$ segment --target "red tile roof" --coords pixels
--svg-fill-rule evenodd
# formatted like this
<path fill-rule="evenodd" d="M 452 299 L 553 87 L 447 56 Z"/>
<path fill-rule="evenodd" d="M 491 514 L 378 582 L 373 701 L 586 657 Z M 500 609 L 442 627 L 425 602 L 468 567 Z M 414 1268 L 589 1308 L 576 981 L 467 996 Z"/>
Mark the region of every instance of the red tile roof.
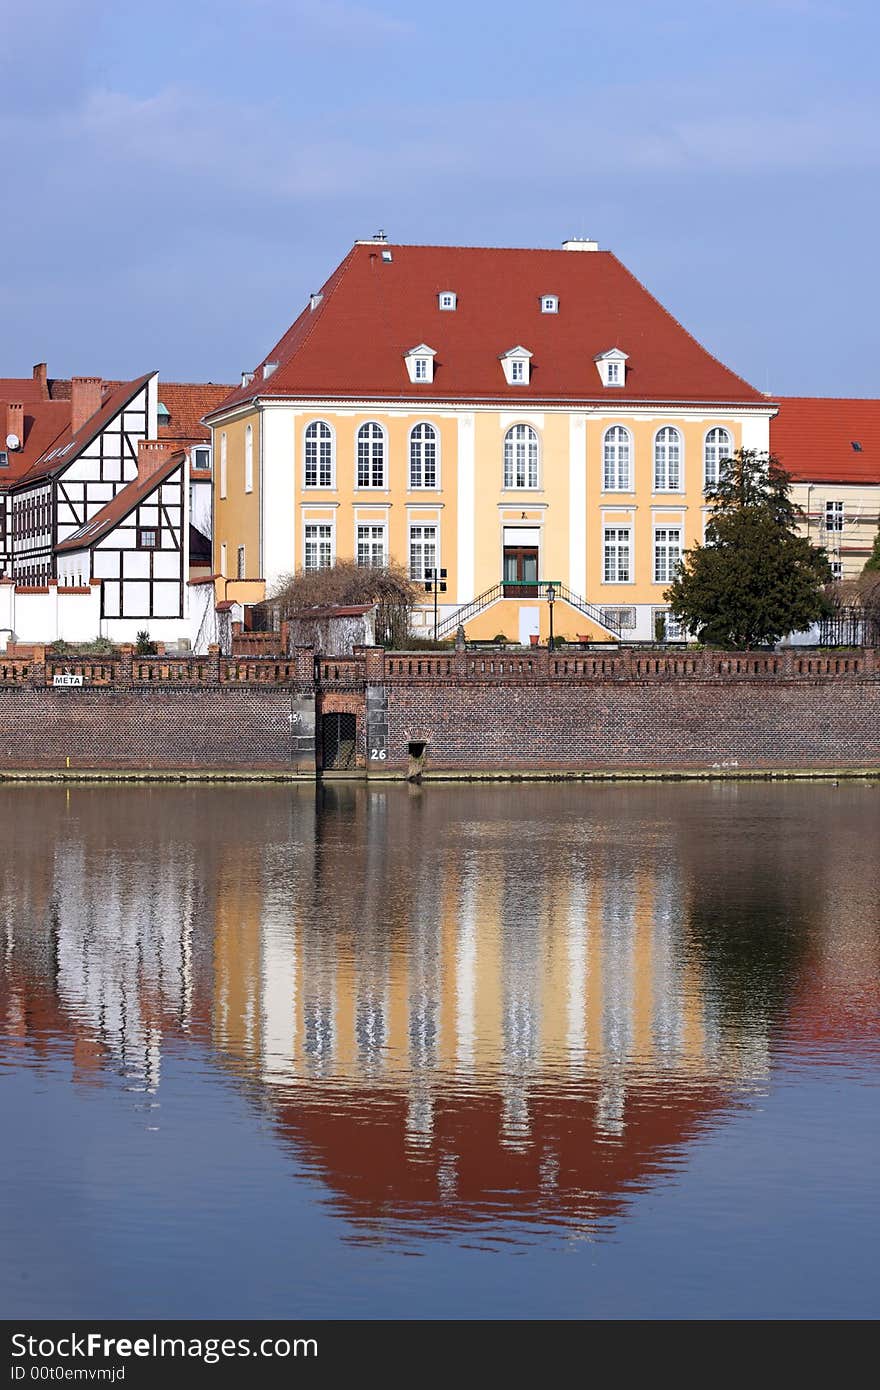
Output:
<path fill-rule="evenodd" d="M 185 450 L 177 450 L 144 477 L 139 476 L 119 491 L 110 502 L 81 528 L 56 546 L 56 552 L 74 551 L 91 547 L 116 526 L 178 467 L 186 461 Z"/>
<path fill-rule="evenodd" d="M 611 253 L 538 250 L 385 245 L 357 243 L 323 287 L 317 308 L 306 308 L 260 366 L 251 384 L 236 388 L 223 404 L 227 407 L 261 397 L 297 396 L 495 401 L 709 401 L 768 405 L 767 399 L 700 346 Z M 616 346 L 629 355 L 624 388 L 602 388 L 593 358 Z M 531 379 L 525 386 L 507 386 L 498 357 L 520 343 L 533 353 Z M 435 350 L 433 384 L 410 383 L 403 359 L 406 352 L 422 342 Z M 457 293 L 457 309 L 440 311 L 437 295 L 446 289 Z M 540 297 L 559 295 L 559 313 L 541 313 Z M 275 361 L 279 366 L 264 381 L 261 367 Z"/>
<path fill-rule="evenodd" d="M 26 403 L 43 401 L 47 398 L 42 382 L 35 378 L 0 378 L 0 401 L 5 401 Z"/>
<path fill-rule="evenodd" d="M 880 399 L 779 397 L 779 415 L 771 421 L 771 449 L 795 481 L 880 484 Z M 853 449 L 853 443 L 860 444 L 860 449 Z"/>
<path fill-rule="evenodd" d="M 163 424 L 161 413 L 157 436 L 187 442 L 210 441 L 210 432 L 201 422 L 202 417 L 215 408 L 229 395 L 233 388 L 227 384 L 163 382 L 160 378 L 158 395 L 160 403 L 167 408 L 170 418 L 167 424 Z"/>
<path fill-rule="evenodd" d="M 161 415 L 158 430 L 159 437 L 174 439 L 183 443 L 209 441 L 211 432 L 200 423 L 203 416 L 224 400 L 234 388 L 228 384 L 166 382 L 159 378 L 158 399 L 167 409 L 170 417 L 167 424 L 163 424 Z M 51 383 L 52 399 L 69 399 L 71 388 L 70 380 L 54 379 Z M 105 391 L 113 391 L 125 384 L 117 379 L 104 382 Z M 0 400 L 5 399 L 0 392 Z"/>
<path fill-rule="evenodd" d="M 0 490 L 18 481 L 32 468 L 36 461 L 62 437 L 69 433 L 71 410 L 69 401 L 49 401 L 41 399 L 33 402 L 24 401 L 24 435 L 21 449 L 8 452 L 8 467 L 0 469 Z"/>

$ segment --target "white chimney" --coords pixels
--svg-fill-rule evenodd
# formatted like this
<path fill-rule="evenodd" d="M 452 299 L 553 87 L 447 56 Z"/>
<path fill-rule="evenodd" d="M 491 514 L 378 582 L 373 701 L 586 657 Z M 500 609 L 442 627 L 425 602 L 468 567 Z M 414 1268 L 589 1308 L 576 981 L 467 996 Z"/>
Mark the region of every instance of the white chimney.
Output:
<path fill-rule="evenodd" d="M 579 237 L 566 240 L 562 244 L 562 249 L 566 251 L 598 251 L 598 242 L 592 239 Z"/>

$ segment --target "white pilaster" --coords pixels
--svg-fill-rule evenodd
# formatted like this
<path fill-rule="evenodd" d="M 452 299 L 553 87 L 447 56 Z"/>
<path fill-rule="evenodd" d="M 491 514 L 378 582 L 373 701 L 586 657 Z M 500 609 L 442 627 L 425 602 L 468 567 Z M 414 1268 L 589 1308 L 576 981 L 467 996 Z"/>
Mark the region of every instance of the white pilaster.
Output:
<path fill-rule="evenodd" d="M 458 583 L 457 588 L 457 603 L 466 603 L 475 597 L 475 422 L 472 411 L 458 415 L 458 486 L 457 503 L 458 525 L 457 564 Z"/>
<path fill-rule="evenodd" d="M 291 409 L 271 407 L 261 412 L 262 440 L 262 467 L 261 498 L 263 554 L 260 558 L 262 573 L 269 593 L 281 576 L 292 573 L 300 561 L 296 546 L 295 484 L 296 472 L 296 412 Z"/>
<path fill-rule="evenodd" d="M 569 556 L 568 579 L 569 587 L 579 596 L 586 596 L 587 582 L 586 531 L 587 482 L 586 477 L 586 417 L 572 413 L 569 417 Z"/>
<path fill-rule="evenodd" d="M 744 417 L 742 421 L 742 447 L 746 449 L 753 449 L 759 452 L 768 452 L 770 447 L 770 416 L 748 416 Z"/>

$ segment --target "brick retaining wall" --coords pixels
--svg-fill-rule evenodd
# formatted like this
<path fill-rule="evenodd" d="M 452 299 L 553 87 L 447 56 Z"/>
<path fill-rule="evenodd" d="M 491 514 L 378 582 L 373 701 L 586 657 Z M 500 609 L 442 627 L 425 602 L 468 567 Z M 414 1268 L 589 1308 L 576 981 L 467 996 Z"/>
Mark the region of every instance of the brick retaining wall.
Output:
<path fill-rule="evenodd" d="M 433 770 L 469 772 L 544 770 L 673 770 L 724 771 L 777 769 L 880 768 L 880 681 L 774 682 L 770 690 L 765 683 L 686 681 L 656 684 L 644 682 L 559 685 L 388 686 L 388 770 L 404 771 L 409 763 L 408 742 L 426 740 L 428 747 L 426 776 Z"/>
<path fill-rule="evenodd" d="M 47 769 L 75 769 L 128 770 L 172 769 L 297 771 L 314 776 L 314 699 L 303 701 L 288 688 L 255 687 L 137 688 L 125 691 L 102 688 L 0 688 L 0 770 Z"/>
<path fill-rule="evenodd" d="M 357 649 L 350 658 L 315 658 L 310 648 L 298 648 L 290 659 L 195 657 L 136 658 L 129 650 L 112 657 L 64 661 L 41 651 L 0 659 L 0 772 L 32 769 L 91 770 L 256 770 L 314 776 L 322 761 L 322 715 L 355 714 L 357 769 L 361 775 L 404 775 L 415 770 L 409 745 L 426 745 L 423 773 L 583 772 L 880 769 L 880 662 L 875 651 L 753 653 L 541 650 L 386 653 L 380 649 Z M 79 675 L 84 685 L 56 689 L 53 679 Z"/>

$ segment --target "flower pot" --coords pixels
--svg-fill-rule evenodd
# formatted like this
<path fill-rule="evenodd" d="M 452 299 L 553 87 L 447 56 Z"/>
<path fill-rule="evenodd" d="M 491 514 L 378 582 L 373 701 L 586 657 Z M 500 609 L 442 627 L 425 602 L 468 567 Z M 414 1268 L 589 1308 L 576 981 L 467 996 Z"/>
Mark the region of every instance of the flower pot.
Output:
<path fill-rule="evenodd" d="M 533 647 L 537 647 L 540 639 L 538 634 L 530 634 L 530 645 Z"/>

